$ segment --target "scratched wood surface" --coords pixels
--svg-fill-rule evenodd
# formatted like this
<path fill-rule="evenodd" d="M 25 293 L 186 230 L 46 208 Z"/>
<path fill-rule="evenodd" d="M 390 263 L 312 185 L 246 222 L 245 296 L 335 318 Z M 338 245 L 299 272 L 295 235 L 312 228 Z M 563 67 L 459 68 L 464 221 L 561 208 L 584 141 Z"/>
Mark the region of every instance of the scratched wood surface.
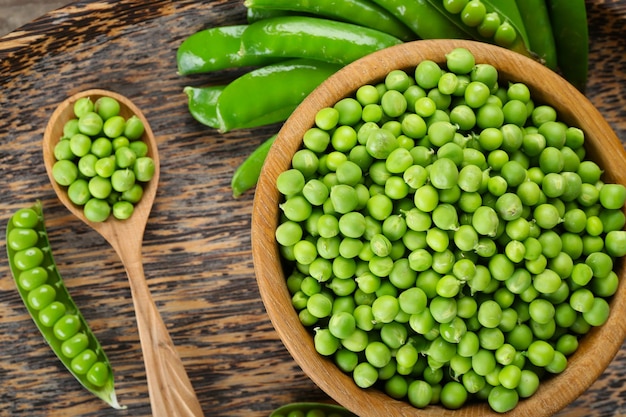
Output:
<path fill-rule="evenodd" d="M 142 109 L 156 134 L 161 156 L 161 181 L 144 240 L 144 267 L 153 295 L 185 365 L 207 416 L 267 416 L 274 408 L 291 401 L 330 401 L 302 372 L 284 348 L 267 317 L 256 286 L 250 250 L 251 192 L 236 200 L 230 194 L 230 178 L 238 163 L 279 126 L 237 131 L 222 135 L 197 124 L 187 112 L 183 86 L 216 83 L 233 78 L 232 70 L 206 76 L 181 77 L 176 74 L 175 53 L 185 36 L 207 27 L 246 22 L 242 1 L 167 1 L 111 0 L 107 1 L 80 1 L 48 14 L 0 39 L 0 236 L 4 236 L 6 221 L 14 210 L 42 200 L 56 260 L 72 294 L 106 350 L 114 366 L 118 398 L 128 409 L 115 412 L 82 388 L 45 345 L 20 300 L 8 271 L 3 238 L 0 250 L 0 416 L 150 416 L 150 410 L 144 369 L 127 280 L 119 259 L 102 238 L 73 216 L 57 201 L 42 164 L 41 140 L 48 117 L 59 102 L 72 93 L 89 88 L 111 89 L 129 97 Z M 622 141 L 626 140 L 626 1 L 588 0 L 591 42 L 591 66 L 588 96 L 604 115 Z M 626 416 L 626 343 L 601 378 L 577 401 L 557 415 L 564 417 L 601 416 Z"/>

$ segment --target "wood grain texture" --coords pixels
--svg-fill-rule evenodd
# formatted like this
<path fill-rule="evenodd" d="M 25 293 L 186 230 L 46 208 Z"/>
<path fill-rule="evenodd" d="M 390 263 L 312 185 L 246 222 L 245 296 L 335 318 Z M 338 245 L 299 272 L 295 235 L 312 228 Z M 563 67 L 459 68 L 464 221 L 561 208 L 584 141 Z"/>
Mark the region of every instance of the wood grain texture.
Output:
<path fill-rule="evenodd" d="M 187 112 L 183 86 L 216 83 L 233 78 L 234 72 L 225 71 L 207 76 L 180 77 L 176 73 L 175 52 L 184 37 L 207 27 L 245 22 L 245 11 L 240 1 L 168 1 L 110 0 L 106 1 L 80 1 L 49 14 L 0 39 L 0 174 L 3 197 L 0 201 L 0 235 L 4 235 L 6 221 L 14 211 L 39 199 L 43 202 L 55 258 L 72 295 L 108 353 L 115 369 L 118 400 L 129 407 L 114 416 L 151 416 L 147 384 L 128 281 L 119 258 L 104 239 L 69 213 L 56 198 L 43 166 L 41 142 L 46 123 L 55 107 L 69 95 L 90 88 L 103 88 L 124 94 L 143 110 L 157 138 L 161 159 L 161 179 L 145 234 L 143 252 L 144 269 L 154 300 L 169 330 L 207 416 L 267 416 L 272 409 L 290 401 L 331 401 L 301 370 L 284 347 L 267 316 L 255 280 L 251 254 L 251 192 L 234 201 L 230 193 L 231 172 L 258 145 L 277 130 L 277 126 L 219 134 L 196 123 Z M 0 263 L 0 416 L 112 416 L 112 410 L 84 390 L 66 371 L 39 336 L 14 287 L 6 261 Z M 622 140 L 626 142 L 626 88 L 625 1 L 590 0 L 591 69 L 588 96 Z M 626 345 L 601 377 L 558 416 L 617 416 L 626 414 Z"/>

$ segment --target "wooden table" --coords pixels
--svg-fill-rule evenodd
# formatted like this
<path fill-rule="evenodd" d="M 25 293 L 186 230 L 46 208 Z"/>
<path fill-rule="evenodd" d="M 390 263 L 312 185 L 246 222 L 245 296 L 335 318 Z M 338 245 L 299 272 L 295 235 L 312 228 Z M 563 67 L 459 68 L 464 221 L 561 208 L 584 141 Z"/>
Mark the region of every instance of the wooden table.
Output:
<path fill-rule="evenodd" d="M 56 198 L 42 164 L 41 138 L 48 118 L 56 105 L 71 93 L 90 88 L 105 88 L 125 94 L 142 108 L 159 140 L 162 169 L 160 186 L 144 240 L 145 270 L 153 295 L 185 365 L 207 416 L 266 416 L 275 408 L 291 401 L 332 401 L 301 372 L 277 337 L 264 310 L 255 281 L 250 246 L 251 192 L 238 199 L 231 198 L 230 181 L 233 170 L 259 144 L 279 127 L 275 126 L 220 134 L 195 122 L 188 113 L 182 87 L 230 79 L 232 72 L 184 78 L 176 74 L 175 51 L 185 37 L 203 28 L 245 22 L 245 10 L 241 1 L 177 1 L 84 1 L 66 5 L 0 39 L 0 174 L 2 182 L 0 205 L 0 235 L 4 236 L 7 218 L 17 209 L 41 200 L 44 205 L 48 228 L 57 263 L 76 302 L 101 341 L 114 365 L 118 398 L 128 409 L 115 412 L 82 388 L 64 368 L 39 335 L 16 292 L 6 261 L 0 262 L 0 416 L 150 416 L 148 393 L 132 303 L 124 270 L 115 253 L 100 236 L 69 214 Z M 626 1 L 589 0 L 591 63 L 588 96 L 601 111 L 624 142 L 626 136 Z M 583 396 L 558 416 L 626 416 L 626 344 L 606 372 Z"/>

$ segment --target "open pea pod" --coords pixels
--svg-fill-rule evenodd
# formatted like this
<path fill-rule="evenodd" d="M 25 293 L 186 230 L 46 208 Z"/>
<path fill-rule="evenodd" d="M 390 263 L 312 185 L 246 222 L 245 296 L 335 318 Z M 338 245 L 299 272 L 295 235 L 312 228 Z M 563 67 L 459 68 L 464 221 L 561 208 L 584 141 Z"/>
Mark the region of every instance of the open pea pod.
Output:
<path fill-rule="evenodd" d="M 463 10 L 451 12 L 446 8 L 441 0 L 429 0 L 427 1 L 452 23 L 466 34 L 469 39 L 495 44 L 525 55 L 531 57 L 527 32 L 515 0 L 474 0 L 469 2 Z M 471 19 L 466 19 L 463 15 L 472 15 Z"/>
<path fill-rule="evenodd" d="M 309 415 L 317 417 L 357 417 L 357 416 L 342 406 L 330 404 L 314 402 L 297 402 L 284 405 L 278 408 L 271 413 L 269 417 L 286 417 L 292 415 Z"/>
<path fill-rule="evenodd" d="M 111 365 L 100 343 L 72 299 L 56 266 L 45 226 L 41 202 L 37 202 L 33 207 L 20 209 L 13 214 L 6 227 L 7 253 L 11 271 L 16 283 L 17 289 L 30 315 L 46 341 L 53 351 L 76 379 L 88 390 L 114 408 L 119 409 L 126 408 L 118 403 L 114 388 L 114 378 Z"/>

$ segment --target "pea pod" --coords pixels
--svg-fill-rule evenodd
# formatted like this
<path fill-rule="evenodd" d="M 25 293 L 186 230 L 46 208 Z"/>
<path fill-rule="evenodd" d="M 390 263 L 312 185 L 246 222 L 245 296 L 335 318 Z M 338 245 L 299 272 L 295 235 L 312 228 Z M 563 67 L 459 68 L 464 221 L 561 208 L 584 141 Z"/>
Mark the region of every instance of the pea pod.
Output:
<path fill-rule="evenodd" d="M 454 25 L 464 32 L 466 38 L 499 45 L 527 56 L 531 56 L 528 47 L 528 37 L 520 13 L 514 0 L 500 0 L 496 2 L 485 0 L 471 0 L 460 13 L 452 13 L 448 11 L 441 0 L 428 0 L 429 3 Z M 495 26 L 489 28 L 491 22 L 495 22 Z M 495 17 L 495 21 L 490 21 L 489 17 Z"/>
<path fill-rule="evenodd" d="M 588 71 L 589 38 L 586 8 L 584 0 L 546 0 L 557 52 L 557 64 L 563 76 L 577 88 L 584 92 L 587 83 Z"/>
<path fill-rule="evenodd" d="M 261 20 L 250 25 L 241 35 L 241 54 L 249 56 L 259 56 L 283 58 L 302 58 L 313 59 L 336 64 L 345 65 L 368 54 L 384 48 L 402 43 L 398 38 L 382 32 L 348 23 L 313 17 L 297 16 L 285 16 Z"/>
<path fill-rule="evenodd" d="M 294 415 L 312 415 L 322 417 L 355 417 L 357 416 L 342 406 L 330 404 L 313 402 L 298 402 L 284 405 L 278 408 L 271 413 L 269 417 L 286 417 Z"/>
<path fill-rule="evenodd" d="M 377 4 L 395 16 L 406 25 L 419 37 L 423 39 L 466 39 L 466 33 L 453 24 L 426 0 L 372 0 Z"/>
<path fill-rule="evenodd" d="M 262 66 L 277 60 L 259 55 L 240 55 L 240 41 L 241 35 L 248 25 L 234 25 L 206 29 L 192 34 L 183 41 L 177 50 L 177 66 L 179 75 L 187 75 L 214 71 L 237 67 L 254 66 Z"/>
<path fill-rule="evenodd" d="M 246 19 L 250 24 L 258 21 L 274 17 L 293 15 L 294 13 L 288 11 L 282 10 L 274 10 L 266 9 L 251 7 L 247 7 L 246 12 Z"/>
<path fill-rule="evenodd" d="M 258 181 L 261 169 L 271 146 L 274 142 L 277 135 L 273 135 L 267 139 L 251 153 L 235 171 L 231 181 L 231 188 L 233 193 L 233 197 L 237 198 L 247 191 L 255 186 Z"/>
<path fill-rule="evenodd" d="M 377 5 L 365 0 L 344 0 L 339 2 L 335 0 L 319 0 L 315 2 L 304 0 L 245 0 L 244 5 L 249 8 L 267 10 L 286 11 L 300 13 L 308 13 L 317 16 L 350 23 L 387 33 L 404 41 L 415 40 L 416 36 L 409 28 L 386 10 Z"/>
<path fill-rule="evenodd" d="M 515 0 L 481 0 L 486 6 L 488 11 L 493 11 L 506 18 L 515 29 L 523 41 L 524 45 L 529 45 L 528 35 L 517 4 Z"/>
<path fill-rule="evenodd" d="M 518 0 L 516 2 L 528 36 L 529 48 L 534 54 L 536 54 L 543 64 L 552 69 L 556 69 L 557 65 L 556 48 L 549 15 L 545 0 Z"/>
<path fill-rule="evenodd" d="M 7 252 L 10 268 L 20 295 L 34 322 L 53 351 L 76 379 L 88 390 L 114 408 L 119 409 L 127 408 L 118 403 L 114 388 L 114 378 L 110 363 L 102 347 L 72 299 L 55 264 L 45 226 L 41 203 L 37 202 L 34 206 L 16 211 L 8 222 L 6 230 Z"/>
<path fill-rule="evenodd" d="M 215 128 L 219 128 L 219 122 L 216 110 L 217 102 L 219 97 L 226 86 L 224 85 L 217 85 L 219 86 L 198 87 L 188 86 L 183 89 L 183 92 L 188 96 L 188 108 L 190 113 L 194 119 L 203 124 L 210 127 Z"/>
<path fill-rule="evenodd" d="M 332 64 L 314 60 L 300 59 L 295 59 L 257 69 L 244 74 L 227 85 L 219 96 L 215 110 L 218 118 L 220 131 L 225 132 L 235 129 L 256 127 L 284 121 L 310 92 L 331 75 L 340 69 L 340 65 Z"/>

